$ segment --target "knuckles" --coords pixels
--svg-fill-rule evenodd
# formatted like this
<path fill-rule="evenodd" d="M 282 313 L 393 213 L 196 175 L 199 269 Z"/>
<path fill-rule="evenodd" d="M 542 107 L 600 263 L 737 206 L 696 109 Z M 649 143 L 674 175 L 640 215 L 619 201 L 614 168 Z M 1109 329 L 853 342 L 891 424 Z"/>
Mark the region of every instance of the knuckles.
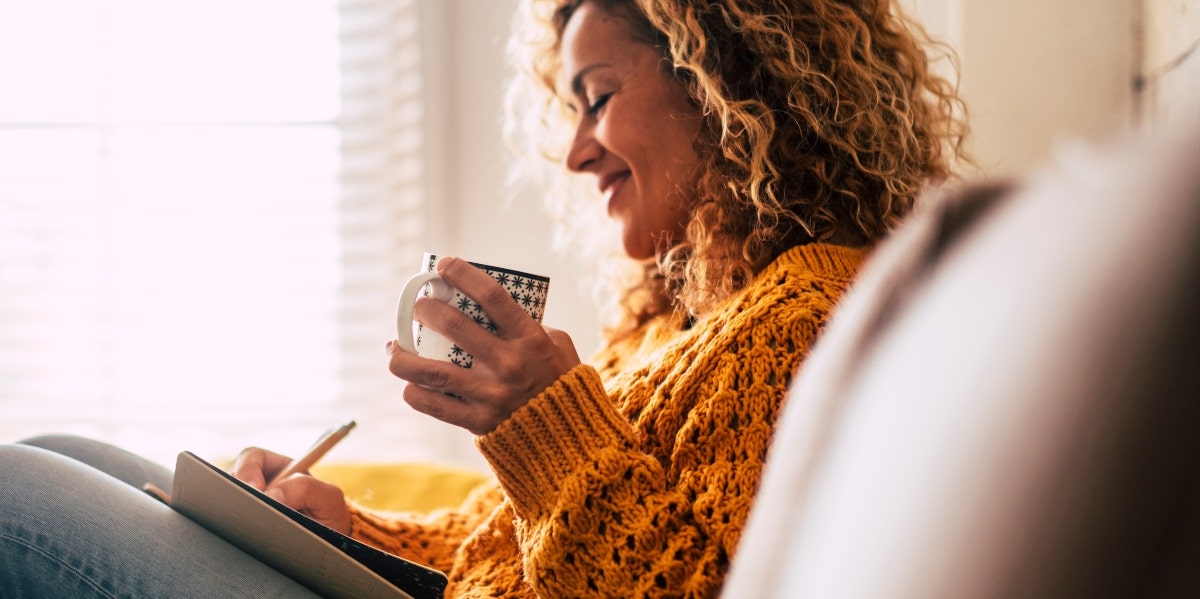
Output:
<path fill-rule="evenodd" d="M 514 382 L 525 378 L 530 375 L 523 360 L 519 358 L 517 352 L 504 352 L 495 356 L 495 361 L 493 368 L 501 380 L 508 382 Z"/>
<path fill-rule="evenodd" d="M 498 284 L 493 282 L 494 284 L 488 286 L 480 299 L 482 304 L 489 305 L 498 305 L 504 302 L 514 302 L 508 291 Z"/>
<path fill-rule="evenodd" d="M 467 326 L 477 326 L 473 321 L 469 321 L 465 316 L 457 316 L 452 313 L 449 317 L 439 320 L 438 327 L 444 336 L 451 339 L 459 338 L 463 332 L 467 330 Z"/>
<path fill-rule="evenodd" d="M 426 391 L 408 386 L 404 391 L 402 395 L 403 400 L 412 408 L 421 413 L 439 420 L 445 420 L 445 411 L 440 404 L 430 401 Z"/>
<path fill-rule="evenodd" d="M 438 368 L 425 371 L 417 378 L 418 380 L 412 381 L 422 386 L 434 389 L 443 389 L 449 386 L 451 382 L 451 375 L 442 368 Z"/>

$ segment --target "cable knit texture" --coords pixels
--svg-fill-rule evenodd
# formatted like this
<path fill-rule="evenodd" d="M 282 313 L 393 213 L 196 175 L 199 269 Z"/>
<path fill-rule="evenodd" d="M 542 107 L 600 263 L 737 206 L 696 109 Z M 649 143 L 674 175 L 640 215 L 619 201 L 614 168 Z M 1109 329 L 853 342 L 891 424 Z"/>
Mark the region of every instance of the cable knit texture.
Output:
<path fill-rule="evenodd" d="M 592 365 L 575 367 L 476 443 L 495 473 L 499 486 L 479 490 L 458 509 L 421 516 L 372 512 L 352 504 L 353 536 L 376 546 L 449 573 L 447 597 L 712 597 L 718 595 L 757 488 L 774 424 L 791 378 L 860 263 L 860 250 L 814 243 L 794 248 L 773 262 L 748 287 L 690 329 L 681 331 L 664 321 L 651 322 L 638 333 L 602 351 Z"/>

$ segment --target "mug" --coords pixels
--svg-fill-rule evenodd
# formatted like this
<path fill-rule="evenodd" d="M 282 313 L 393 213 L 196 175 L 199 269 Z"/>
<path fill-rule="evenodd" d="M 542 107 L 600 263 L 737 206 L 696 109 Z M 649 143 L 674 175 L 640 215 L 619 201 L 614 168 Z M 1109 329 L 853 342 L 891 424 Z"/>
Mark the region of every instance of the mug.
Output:
<path fill-rule="evenodd" d="M 460 348 L 438 333 L 413 320 L 413 305 L 420 294 L 448 303 L 490 331 L 495 332 L 495 326 L 476 302 L 444 282 L 434 270 L 438 257 L 431 253 L 424 253 L 422 271 L 409 279 L 401 292 L 397 308 L 397 325 L 399 346 L 405 351 L 425 357 L 447 361 L 468 369 L 473 365 L 473 356 Z M 541 322 L 544 313 L 550 278 L 506 268 L 470 262 L 475 266 L 490 275 L 506 289 L 514 300 L 536 321 Z M 413 323 L 417 325 L 414 338 Z"/>

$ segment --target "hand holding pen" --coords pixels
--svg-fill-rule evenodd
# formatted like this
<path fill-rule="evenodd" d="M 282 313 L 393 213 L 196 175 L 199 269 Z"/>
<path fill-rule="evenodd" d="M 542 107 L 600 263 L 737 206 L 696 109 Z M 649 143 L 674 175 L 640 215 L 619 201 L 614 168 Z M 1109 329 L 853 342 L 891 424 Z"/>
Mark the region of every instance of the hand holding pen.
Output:
<path fill-rule="evenodd" d="M 282 455 L 259 448 L 249 448 L 241 452 L 231 471 L 234 476 L 278 501 L 343 534 L 349 534 L 351 519 L 343 492 L 339 487 L 319 480 L 307 474 L 307 470 L 322 457 L 354 427 L 356 423 L 352 421 L 324 433 L 301 457 L 292 460 Z"/>

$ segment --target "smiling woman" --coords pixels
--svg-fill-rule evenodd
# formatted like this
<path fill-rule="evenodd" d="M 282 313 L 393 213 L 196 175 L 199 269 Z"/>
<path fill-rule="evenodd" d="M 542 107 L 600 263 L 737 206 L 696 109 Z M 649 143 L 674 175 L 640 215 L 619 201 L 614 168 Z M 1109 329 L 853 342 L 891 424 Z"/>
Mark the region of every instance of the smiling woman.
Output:
<path fill-rule="evenodd" d="M 227 455 L 251 437 L 302 448 L 312 433 L 345 416 L 349 404 L 364 419 L 364 399 L 386 396 L 392 384 L 377 360 L 396 282 L 411 265 L 390 261 L 419 252 L 422 211 L 421 157 L 419 52 L 415 1 L 363 2 L 218 1 L 181 5 L 145 0 L 52 0 L 0 5 L 0 268 L 0 440 L 54 430 L 111 440 L 165 463 L 184 447 L 212 456 Z"/>

